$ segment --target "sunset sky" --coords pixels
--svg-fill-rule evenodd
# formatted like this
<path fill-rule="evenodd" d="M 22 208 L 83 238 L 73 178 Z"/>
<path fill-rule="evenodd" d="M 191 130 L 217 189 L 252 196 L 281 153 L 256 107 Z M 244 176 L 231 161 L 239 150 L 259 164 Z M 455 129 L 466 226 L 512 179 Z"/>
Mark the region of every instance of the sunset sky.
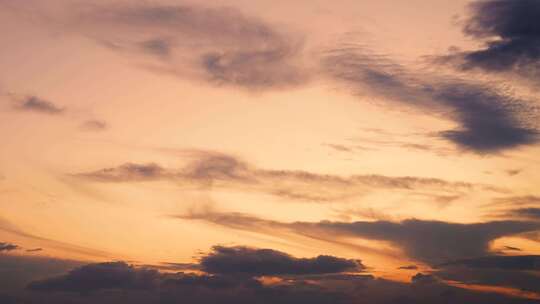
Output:
<path fill-rule="evenodd" d="M 0 225 L 0 303 L 469 303 L 540 303 L 540 0 L 332 0 L 145 0 L 0 0 Z"/>

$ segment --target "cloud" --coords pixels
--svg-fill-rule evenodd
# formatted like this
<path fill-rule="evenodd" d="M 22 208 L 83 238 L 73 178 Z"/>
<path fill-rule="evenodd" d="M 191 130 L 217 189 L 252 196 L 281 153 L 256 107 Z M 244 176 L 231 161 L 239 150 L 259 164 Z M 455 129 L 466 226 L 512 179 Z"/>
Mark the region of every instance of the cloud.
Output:
<path fill-rule="evenodd" d="M 0 243 L 0 252 L 5 252 L 12 251 L 20 248 L 16 245 L 11 243 L 1 242 Z"/>
<path fill-rule="evenodd" d="M 305 83 L 309 77 L 302 61 L 303 41 L 300 37 L 254 16 L 247 16 L 238 9 L 231 7 L 208 7 L 204 5 L 178 4 L 180 5 L 139 2 L 116 3 L 112 4 L 70 5 L 70 9 L 62 12 L 38 5 L 30 9 L 42 16 L 41 20 L 48 26 L 63 32 L 80 34 L 111 50 L 126 56 L 134 55 L 146 61 L 141 65 L 152 71 L 205 81 L 217 85 L 235 86 L 252 90 L 261 90 L 278 87 L 293 87 Z M 24 5 L 19 5 L 18 9 L 24 11 Z"/>
<path fill-rule="evenodd" d="M 108 123 L 102 120 L 87 120 L 80 125 L 81 129 L 87 131 L 100 131 L 104 130 L 108 128 Z"/>
<path fill-rule="evenodd" d="M 414 284 L 433 284 L 438 282 L 437 278 L 435 276 L 428 274 L 418 273 L 411 278 L 411 282 Z"/>
<path fill-rule="evenodd" d="M 24 99 L 17 104 L 14 108 L 20 111 L 24 111 L 40 113 L 52 115 L 57 115 L 63 113 L 65 109 L 57 106 L 53 103 L 36 96 L 29 96 Z"/>
<path fill-rule="evenodd" d="M 166 39 L 165 39 L 155 38 L 157 39 L 152 39 L 144 41 L 139 44 L 142 50 L 152 55 L 159 56 L 166 58 L 170 55 L 172 51 L 172 47 L 170 42 Z"/>
<path fill-rule="evenodd" d="M 511 206 L 531 206 L 540 205 L 540 198 L 539 196 L 531 195 L 527 195 L 525 196 L 517 196 L 501 197 L 493 199 L 487 206 L 497 206 L 502 205 L 502 206 L 506 205 Z"/>
<path fill-rule="evenodd" d="M 503 256 L 499 255 L 497 256 L 490 256 L 467 259 L 455 261 L 442 265 L 441 267 L 455 266 L 465 266 L 471 268 L 492 268 L 510 270 L 536 270 L 540 271 L 540 256 L 536 255 L 508 256 Z"/>
<path fill-rule="evenodd" d="M 505 171 L 508 176 L 515 176 L 519 174 L 524 170 L 521 169 L 510 169 Z"/>
<path fill-rule="evenodd" d="M 510 246 L 504 246 L 504 250 L 509 251 L 523 251 L 519 248 Z"/>
<path fill-rule="evenodd" d="M 115 168 L 108 168 L 88 173 L 80 174 L 78 176 L 96 181 L 107 182 L 126 182 L 143 181 L 156 180 L 166 178 L 169 176 L 168 172 L 163 168 L 156 164 L 152 163 L 144 164 L 127 163 Z"/>
<path fill-rule="evenodd" d="M 372 240 L 386 242 L 402 250 L 407 257 L 432 265 L 465 258 L 484 256 L 489 254 L 490 250 L 489 246 L 492 241 L 505 236 L 510 236 L 540 230 L 540 224 L 536 222 L 514 221 L 495 221 L 482 223 L 464 224 L 435 221 L 428 221 L 413 219 L 405 220 L 400 222 L 382 221 L 332 222 L 328 221 L 314 222 L 294 222 L 290 223 L 267 220 L 238 213 L 221 213 L 208 211 L 176 216 L 181 219 L 206 221 L 215 224 L 235 229 L 252 231 L 269 234 L 280 234 L 280 232 L 287 232 L 315 239 L 338 244 L 345 242 L 352 244 L 351 238 Z"/>
<path fill-rule="evenodd" d="M 492 153 L 537 143 L 540 138 L 537 130 L 530 124 L 536 119 L 529 117 L 532 107 L 528 101 L 517 98 L 508 93 L 482 83 L 437 75 L 412 73 L 402 66 L 393 62 L 386 57 L 370 54 L 363 48 L 354 46 L 333 49 L 327 53 L 322 62 L 323 66 L 329 75 L 338 80 L 348 84 L 357 92 L 363 94 L 367 93 L 377 95 L 393 103 L 388 103 L 388 107 L 404 107 L 420 110 L 432 115 L 448 118 L 458 124 L 458 128 L 441 132 L 440 137 L 450 141 L 462 148 L 480 153 Z"/>
<path fill-rule="evenodd" d="M 109 263 L 90 264 L 71 270 L 68 274 L 61 276 L 30 283 L 27 287 L 31 290 L 52 292 L 53 291 L 86 292 L 91 292 L 104 289 L 148 289 L 156 287 L 159 274 L 157 271 L 149 269 L 137 269 L 123 262 L 107 262 Z"/>
<path fill-rule="evenodd" d="M 295 258 L 285 253 L 269 249 L 257 249 L 245 247 L 232 247 L 214 246 L 212 252 L 202 258 L 200 262 L 202 270 L 208 273 L 217 274 L 262 276 L 283 275 L 299 275 L 322 274 L 337 273 L 350 271 L 355 272 L 363 270 L 365 268 L 360 261 L 344 259 L 331 256 L 318 256 L 314 258 Z"/>
<path fill-rule="evenodd" d="M 310 303 L 314 304 L 333 303 L 343 304 L 356 303 L 380 303 L 384 304 L 399 303 L 431 304 L 438 303 L 521 304 L 530 303 L 531 298 L 521 298 L 491 291 L 481 292 L 453 287 L 431 274 L 416 274 L 411 280 L 412 284 L 378 279 L 368 275 L 334 274 L 327 273 L 310 275 L 288 276 L 291 271 L 280 272 L 271 282 L 250 277 L 261 273 L 251 272 L 246 276 L 238 276 L 228 271 L 219 274 L 199 273 L 161 273 L 156 271 L 129 265 L 124 262 L 110 262 L 83 265 L 64 274 L 57 274 L 30 283 L 24 293 L 16 292 L 8 293 L 8 297 L 16 303 L 101 303 L 105 304 L 116 303 L 156 304 L 161 303 L 199 303 L 204 304 L 253 303 L 258 304 L 281 303 Z M 237 266 L 247 269 L 254 262 L 252 254 L 259 251 L 253 250 L 247 254 L 235 255 L 235 259 L 239 258 Z M 296 269 L 299 259 L 293 260 L 292 269 Z M 233 250 L 246 247 L 228 247 Z M 217 253 L 214 249 L 208 256 Z M 280 253 L 290 259 L 289 255 Z"/>
<path fill-rule="evenodd" d="M 461 68 L 466 70 L 476 68 L 491 72 L 508 72 L 523 76 L 536 82 L 540 81 L 540 3 L 535 0 L 491 0 L 487 1 L 476 1 L 471 6 L 472 15 L 465 22 L 464 33 L 471 37 L 485 42 L 485 47 L 478 50 L 462 52 L 455 55 L 462 60 Z"/>
<path fill-rule="evenodd" d="M 179 169 L 168 169 L 153 163 L 141 164 L 128 163 L 118 166 L 74 175 L 75 177 L 96 182 L 132 182 L 165 180 L 172 181 L 182 187 L 193 187 L 199 189 L 233 189 L 260 192 L 294 200 L 322 202 L 342 200 L 363 195 L 374 189 L 382 189 L 402 191 L 412 191 L 420 189 L 433 194 L 442 199 L 448 198 L 448 202 L 459 196 L 465 192 L 474 191 L 478 189 L 497 192 L 503 190 L 493 187 L 463 182 L 456 182 L 435 178 L 427 178 L 406 176 L 400 177 L 393 177 L 381 175 L 358 175 L 344 176 L 324 174 L 319 174 L 297 170 L 275 170 L 258 168 L 233 156 L 214 152 L 198 151 L 191 154 L 194 159 Z"/>
<path fill-rule="evenodd" d="M 404 270 L 414 270 L 418 269 L 418 266 L 414 265 L 409 265 L 405 266 L 402 266 L 397 269 Z"/>
<path fill-rule="evenodd" d="M 540 208 L 520 208 L 518 209 L 514 209 L 509 212 L 508 211 L 508 215 L 521 218 L 536 220 L 540 220 Z"/>
<path fill-rule="evenodd" d="M 461 224 L 436 221 L 426 221 L 411 219 L 396 223 L 387 221 L 343 223 L 337 222 L 303 223 L 295 223 L 294 226 L 303 229 L 315 228 L 312 233 L 316 234 L 319 230 L 323 233 L 354 237 L 389 242 L 402 249 L 407 256 L 432 265 L 439 262 L 462 258 L 486 255 L 489 251 L 490 242 L 500 237 L 538 230 L 540 226 L 536 223 L 509 221 L 504 221 L 469 224 Z"/>
<path fill-rule="evenodd" d="M 0 255 L 0 293 L 7 292 L 12 292 L 24 289 L 27 284 L 35 280 L 40 280 L 48 277 L 61 275 L 70 270 L 83 264 L 82 262 L 71 260 L 52 258 L 49 257 L 17 255 Z"/>
<path fill-rule="evenodd" d="M 505 288 L 512 288 L 519 292 L 532 292 L 536 301 L 540 300 L 539 294 L 540 290 L 540 276 L 538 276 L 538 272 L 530 271 L 524 271 L 508 269 L 492 268 L 485 268 L 461 266 L 455 265 L 457 266 L 448 266 L 434 272 L 431 274 L 443 280 L 449 280 L 463 284 L 494 286 Z"/>
<path fill-rule="evenodd" d="M 154 270 L 136 267 L 123 262 L 109 262 L 84 265 L 74 269 L 66 274 L 32 282 L 26 287 L 32 296 L 36 292 L 43 294 L 42 298 L 50 300 L 52 304 L 56 300 L 55 295 L 60 295 L 62 300 L 78 298 L 68 293 L 82 294 L 85 300 L 90 300 L 101 303 L 114 303 L 114 299 L 118 300 L 117 295 L 119 291 L 124 301 L 131 295 L 139 297 L 143 296 L 144 301 L 138 302 L 126 301 L 130 303 L 172 303 L 181 300 L 186 303 L 327 303 L 331 302 L 344 303 L 346 295 L 326 290 L 317 285 L 305 284 L 301 281 L 291 281 L 291 284 L 265 285 L 250 277 L 261 273 L 248 273 L 248 276 L 231 276 L 227 270 L 224 274 L 190 273 L 160 273 Z M 247 256 L 237 257 L 238 266 L 244 267 L 242 261 L 248 264 L 254 262 Z M 204 258 L 210 259 L 215 258 L 216 246 L 213 251 Z M 291 263 L 292 272 L 298 272 L 297 264 Z M 296 259 L 295 263 L 302 263 L 302 259 Z M 301 275 L 312 272 L 300 271 Z M 241 247 L 229 248 L 235 251 Z M 262 252 L 271 249 L 258 249 Z M 207 266 L 201 264 L 201 269 Z M 321 276 L 318 280 L 324 280 Z M 113 295 L 112 299 L 107 297 Z"/>
<path fill-rule="evenodd" d="M 43 251 L 43 248 L 30 248 L 32 249 L 27 249 L 26 252 L 38 252 Z"/>

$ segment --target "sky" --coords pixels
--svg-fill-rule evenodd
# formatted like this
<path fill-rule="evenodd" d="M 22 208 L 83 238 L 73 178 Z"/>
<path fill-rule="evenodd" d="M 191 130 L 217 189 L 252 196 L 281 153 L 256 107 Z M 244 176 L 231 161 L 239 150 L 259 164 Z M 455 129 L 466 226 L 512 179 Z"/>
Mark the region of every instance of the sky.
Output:
<path fill-rule="evenodd" d="M 536 0 L 377 0 L 255 0 L 98 0 L 0 0 L 0 220 L 0 303 L 296 303 L 540 303 L 540 111 L 540 2 Z"/>

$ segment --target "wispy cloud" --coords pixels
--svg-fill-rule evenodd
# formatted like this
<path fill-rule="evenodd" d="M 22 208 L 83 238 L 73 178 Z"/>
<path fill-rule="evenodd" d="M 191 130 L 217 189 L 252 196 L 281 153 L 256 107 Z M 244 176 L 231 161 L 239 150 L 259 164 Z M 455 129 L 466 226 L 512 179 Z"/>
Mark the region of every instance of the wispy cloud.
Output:
<path fill-rule="evenodd" d="M 191 154 L 195 159 L 182 168 L 178 169 L 168 169 L 154 163 L 140 164 L 128 163 L 115 167 L 107 168 L 91 172 L 74 174 L 75 177 L 97 182 L 133 182 L 167 180 L 172 181 L 180 186 L 201 189 L 219 188 L 261 192 L 294 200 L 313 201 L 335 201 L 363 195 L 374 189 L 382 189 L 402 191 L 415 191 L 421 189 L 432 194 L 437 197 L 453 199 L 465 192 L 477 190 L 496 191 L 503 191 L 495 187 L 464 182 L 456 182 L 435 178 L 427 178 L 407 176 L 399 177 L 393 177 L 381 175 L 358 175 L 344 176 L 324 174 L 318 174 L 305 171 L 291 170 L 275 170 L 258 168 L 233 156 L 221 153 L 202 151 L 196 151 Z"/>
<path fill-rule="evenodd" d="M 29 96 L 18 102 L 15 106 L 15 110 L 16 109 L 20 111 L 24 111 L 40 113 L 52 115 L 58 115 L 63 113 L 65 109 L 58 106 L 51 102 L 36 96 Z"/>
<path fill-rule="evenodd" d="M 285 28 L 280 28 L 254 16 L 248 16 L 234 7 L 208 7 L 204 5 L 182 4 L 178 5 L 140 2 L 118 2 L 113 4 L 71 5 L 69 9 L 62 13 L 42 7 L 38 14 L 46 25 L 65 32 L 74 32 L 94 40 L 97 44 L 124 55 L 134 55 L 151 59 L 144 66 L 151 71 L 169 74 L 206 81 L 213 84 L 232 86 L 255 90 L 261 90 L 278 87 L 293 87 L 304 83 L 310 78 L 303 65 L 301 51 L 303 47 L 302 37 L 291 33 Z M 19 5 L 19 9 L 23 9 L 24 5 Z"/>
<path fill-rule="evenodd" d="M 80 128 L 85 131 L 102 131 L 107 129 L 108 127 L 108 125 L 106 121 L 102 120 L 87 120 L 80 125 Z"/>

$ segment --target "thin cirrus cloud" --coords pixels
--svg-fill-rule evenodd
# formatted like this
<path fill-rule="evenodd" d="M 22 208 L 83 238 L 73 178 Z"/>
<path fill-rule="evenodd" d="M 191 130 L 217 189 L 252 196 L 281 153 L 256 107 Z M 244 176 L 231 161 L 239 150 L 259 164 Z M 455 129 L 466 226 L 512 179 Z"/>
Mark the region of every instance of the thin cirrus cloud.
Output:
<path fill-rule="evenodd" d="M 392 177 L 381 175 L 353 175 L 345 177 L 336 175 L 318 174 L 305 171 L 285 170 L 275 170 L 258 168 L 233 156 L 215 152 L 195 151 L 191 154 L 196 158 L 179 169 L 168 169 L 154 163 L 128 163 L 118 166 L 85 173 L 79 173 L 72 176 L 85 180 L 96 182 L 137 182 L 166 180 L 171 181 L 182 187 L 193 187 L 199 189 L 233 189 L 265 193 L 293 200 L 322 202 L 340 200 L 363 195 L 374 189 L 384 189 L 402 191 L 412 191 L 421 189 L 430 193 L 436 200 L 445 195 L 451 197 L 479 189 L 495 192 L 505 191 L 496 187 L 463 182 L 456 182 L 433 178 L 409 177 Z"/>
<path fill-rule="evenodd" d="M 45 13 L 43 20 L 53 26 L 62 25 L 62 31 L 73 31 L 90 38 L 100 45 L 125 55 L 133 54 L 144 55 L 155 60 L 143 66 L 153 71 L 204 80 L 217 85 L 227 85 L 258 90 L 279 87 L 292 87 L 305 83 L 308 79 L 308 74 L 302 65 L 301 55 L 303 46 L 302 39 L 284 30 L 280 30 L 264 21 L 244 14 L 237 9 L 230 7 L 209 8 L 204 6 L 139 3 L 117 3 L 108 5 L 73 5 L 69 13 L 63 14 L 56 12 Z"/>
<path fill-rule="evenodd" d="M 385 56 L 371 54 L 364 48 L 357 45 L 344 45 L 327 52 L 322 61 L 323 67 L 333 78 L 350 86 L 356 93 L 376 95 L 395 103 L 386 103 L 388 107 L 406 107 L 449 118 L 459 125 L 456 129 L 440 132 L 438 135 L 464 149 L 480 153 L 493 153 L 537 143 L 540 138 L 539 133 L 533 125 L 537 117 L 531 117 L 533 106 L 531 102 L 517 98 L 508 93 L 482 83 L 434 75 L 413 73 L 403 66 L 390 60 Z"/>
<path fill-rule="evenodd" d="M 410 219 L 399 222 L 381 221 L 333 222 L 329 221 L 313 222 L 293 222 L 289 223 L 274 221 L 237 213 L 222 213 L 210 211 L 202 211 L 176 216 L 177 218 L 187 220 L 200 220 L 230 228 L 265 233 L 276 234 L 285 231 L 315 239 L 338 243 L 347 238 L 356 238 L 387 242 L 399 248 L 409 257 L 430 265 L 434 265 L 458 259 L 482 256 L 490 254 L 489 244 L 494 240 L 506 236 L 511 236 L 540 230 L 540 223 L 527 221 L 494 221 L 490 222 L 466 224 Z"/>
<path fill-rule="evenodd" d="M 87 120 L 80 125 L 80 128 L 85 131 L 96 131 L 94 132 L 106 130 L 108 127 L 108 125 L 106 121 L 100 120 Z"/>
<path fill-rule="evenodd" d="M 190 303 L 292 303 L 356 303 L 360 302 L 377 303 L 438 303 L 449 298 L 456 302 L 522 304 L 531 302 L 532 297 L 518 297 L 500 293 L 468 290 L 448 285 L 434 275 L 419 273 L 412 277 L 411 283 L 395 282 L 362 274 L 343 273 L 346 267 L 335 268 L 336 263 L 325 264 L 330 260 L 326 258 L 322 264 L 316 259 L 296 259 L 285 253 L 272 250 L 241 247 L 216 247 L 201 259 L 199 269 L 205 269 L 204 263 L 209 260 L 220 264 L 218 273 L 212 270 L 195 273 L 161 273 L 154 269 L 139 267 L 122 262 L 110 262 L 71 266 L 72 269 L 61 274 L 52 274 L 46 278 L 25 278 L 30 281 L 23 294 L 9 299 L 14 300 L 24 300 L 24 303 L 59 303 L 68 302 L 79 303 L 83 300 L 87 303 L 116 303 L 120 302 L 133 303 L 175 303 L 179 301 Z M 233 269 L 237 266 L 245 270 L 248 265 L 259 271 L 243 272 L 241 276 Z M 258 277 L 271 274 L 275 280 L 268 283 Z M 306 271 L 306 263 L 315 263 L 316 272 Z M 345 266 L 350 266 L 348 260 L 332 256 L 333 261 L 343 261 Z M 285 272 L 278 271 L 287 263 Z M 32 262 L 31 267 L 40 266 Z M 278 268 L 268 267 L 273 265 Z"/>

